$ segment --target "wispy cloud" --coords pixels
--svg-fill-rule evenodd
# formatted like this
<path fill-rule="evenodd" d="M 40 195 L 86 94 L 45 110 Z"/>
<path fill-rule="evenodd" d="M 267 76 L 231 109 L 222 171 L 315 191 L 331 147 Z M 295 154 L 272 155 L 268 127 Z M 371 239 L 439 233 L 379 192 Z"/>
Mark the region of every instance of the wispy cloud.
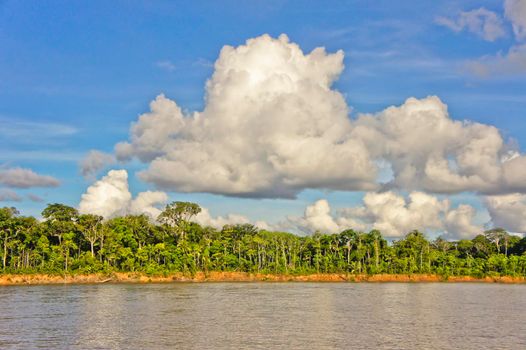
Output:
<path fill-rule="evenodd" d="M 44 201 L 44 199 L 39 196 L 35 194 L 30 193 L 30 194 L 27 195 L 27 198 L 33 202 L 40 203 Z"/>
<path fill-rule="evenodd" d="M 193 61 L 182 60 L 184 61 L 173 62 L 169 60 L 165 60 L 157 61 L 155 64 L 156 67 L 167 72 L 171 73 L 177 70 L 186 69 L 190 67 L 205 68 L 209 68 L 213 67 L 214 63 L 206 58 L 200 57 Z"/>
<path fill-rule="evenodd" d="M 0 189 L 0 202 L 7 201 L 14 201 L 18 202 L 22 200 L 22 198 L 15 192 L 9 189 Z"/>
<path fill-rule="evenodd" d="M 493 56 L 490 55 L 466 62 L 465 66 L 468 71 L 482 78 L 486 78 L 494 76 L 518 76 L 516 75 L 524 76 L 526 73 L 526 44 L 512 46 L 506 54 L 499 53 Z"/>
<path fill-rule="evenodd" d="M 168 60 L 161 60 L 163 61 L 159 61 L 155 64 L 158 68 L 168 72 L 172 72 L 176 70 L 176 68 L 177 68 L 175 64 Z"/>
<path fill-rule="evenodd" d="M 1 149 L 0 156 L 0 161 L 6 162 L 33 161 L 43 161 L 66 162 L 78 162 L 84 155 L 84 153 L 71 151 L 35 150 L 19 150 Z"/>
<path fill-rule="evenodd" d="M 43 142 L 50 143 L 48 142 L 56 143 L 57 139 L 66 138 L 78 133 L 78 129 L 72 126 L 65 124 L 50 122 L 40 122 L 28 121 L 4 116 L 0 116 L 0 140 L 3 139 L 11 141 L 14 141 L 19 144 L 33 144 Z"/>
<path fill-rule="evenodd" d="M 480 8 L 471 11 L 461 12 L 456 18 L 438 17 L 434 20 L 438 24 L 446 27 L 457 33 L 466 30 L 478 36 L 487 41 L 494 41 L 505 36 L 506 32 L 504 28 L 503 22 L 499 15 L 484 8 Z"/>
<path fill-rule="evenodd" d="M 209 68 L 213 67 L 214 63 L 211 61 L 204 58 L 200 57 L 191 64 L 194 66 L 208 68 Z"/>
<path fill-rule="evenodd" d="M 369 77 L 385 75 L 387 73 L 391 74 L 394 72 L 412 72 L 411 79 L 430 80 L 435 81 L 449 79 L 458 79 L 461 75 L 462 61 L 437 57 L 432 53 L 421 48 L 419 49 L 405 51 L 391 50 L 380 51 L 370 50 L 353 50 L 346 53 L 346 55 L 350 61 L 348 70 L 344 74 L 342 80 L 348 79 L 350 75 L 352 80 L 356 76 L 362 76 Z M 420 74 L 413 74 L 416 72 Z"/>

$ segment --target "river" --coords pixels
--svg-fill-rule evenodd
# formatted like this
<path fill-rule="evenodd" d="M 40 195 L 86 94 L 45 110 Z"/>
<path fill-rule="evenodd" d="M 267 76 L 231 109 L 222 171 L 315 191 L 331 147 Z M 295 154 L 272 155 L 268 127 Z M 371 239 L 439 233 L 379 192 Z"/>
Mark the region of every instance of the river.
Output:
<path fill-rule="evenodd" d="M 64 349 L 332 349 L 526 349 L 526 285 L 513 285 L 470 283 L 173 283 L 169 284 L 113 284 L 79 285 L 13 286 L 0 287 L 0 349 L 26 349 L 41 348 Z"/>

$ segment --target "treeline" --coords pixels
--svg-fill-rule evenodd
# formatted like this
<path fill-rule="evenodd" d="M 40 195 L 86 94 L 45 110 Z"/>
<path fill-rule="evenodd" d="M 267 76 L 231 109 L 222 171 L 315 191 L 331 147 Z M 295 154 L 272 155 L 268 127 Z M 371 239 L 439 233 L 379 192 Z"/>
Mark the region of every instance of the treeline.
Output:
<path fill-rule="evenodd" d="M 332 273 L 370 274 L 384 273 L 395 274 L 430 273 L 443 275 L 490 276 L 526 276 L 526 238 L 511 235 L 501 229 L 489 230 L 470 240 L 448 241 L 441 238 L 429 241 L 422 232 L 412 231 L 403 238 L 389 244 L 376 229 L 368 233 L 346 230 L 338 234 L 317 233 L 304 237 L 289 233 L 260 230 L 250 224 L 226 225 L 220 230 L 198 225 L 190 220 L 202 209 L 195 203 L 175 202 L 168 205 L 154 224 L 146 215 L 131 215 L 105 220 L 100 216 L 79 214 L 76 209 L 60 204 L 49 204 L 42 213 L 43 221 L 38 221 L 33 217 L 23 216 L 14 208 L 0 208 L 0 235 L 2 267 L 4 273 L 85 273 L 123 271 L 134 271 L 156 274 L 174 272 L 193 273 L 199 271 L 234 271 L 289 274 Z"/>

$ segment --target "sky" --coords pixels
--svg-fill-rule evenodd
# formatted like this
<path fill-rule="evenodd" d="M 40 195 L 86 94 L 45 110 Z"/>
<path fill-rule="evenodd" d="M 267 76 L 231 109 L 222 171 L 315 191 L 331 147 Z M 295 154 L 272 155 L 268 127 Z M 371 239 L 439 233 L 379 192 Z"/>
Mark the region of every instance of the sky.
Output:
<path fill-rule="evenodd" d="M 166 203 L 174 200 L 198 202 L 204 209 L 196 221 L 217 227 L 234 222 L 250 222 L 262 228 L 308 234 L 315 231 L 336 232 L 350 227 L 360 230 L 380 229 L 387 237 L 398 238 L 413 229 L 454 239 L 472 237 L 490 227 L 498 226 L 519 234 L 526 232 L 526 0 L 486 1 L 225 1 L 221 2 L 137 1 L 0 1 L 0 206 L 15 206 L 25 214 L 39 217 L 46 204 L 59 202 L 108 217 L 142 212 L 155 217 Z"/>

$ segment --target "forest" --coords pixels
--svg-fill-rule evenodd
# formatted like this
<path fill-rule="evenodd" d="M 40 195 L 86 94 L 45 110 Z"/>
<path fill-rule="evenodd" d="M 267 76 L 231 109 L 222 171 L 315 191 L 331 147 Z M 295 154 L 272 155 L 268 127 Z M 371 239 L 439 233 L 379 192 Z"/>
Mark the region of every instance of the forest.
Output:
<path fill-rule="evenodd" d="M 199 225 L 191 220 L 201 209 L 196 203 L 173 202 L 154 220 L 145 215 L 129 215 L 105 220 L 100 216 L 89 214 L 79 214 L 75 208 L 60 204 L 49 204 L 42 212 L 42 220 L 22 215 L 14 208 L 0 208 L 0 242 L 3 273 L 41 273 L 56 274 L 63 273 L 80 274 L 102 272 L 140 272 L 148 274 L 164 274 L 173 272 L 194 273 L 201 271 L 233 271 L 278 274 L 345 273 L 352 274 L 435 274 L 443 276 L 526 276 L 526 239 L 496 228 L 483 232 L 470 240 L 449 241 L 440 237 L 429 241 L 424 234 L 416 230 L 408 233 L 404 238 L 388 242 L 377 229 L 367 233 L 349 229 L 337 234 L 326 234 L 319 232 L 306 236 L 261 230 L 250 224 L 226 225 L 220 230 Z"/>

